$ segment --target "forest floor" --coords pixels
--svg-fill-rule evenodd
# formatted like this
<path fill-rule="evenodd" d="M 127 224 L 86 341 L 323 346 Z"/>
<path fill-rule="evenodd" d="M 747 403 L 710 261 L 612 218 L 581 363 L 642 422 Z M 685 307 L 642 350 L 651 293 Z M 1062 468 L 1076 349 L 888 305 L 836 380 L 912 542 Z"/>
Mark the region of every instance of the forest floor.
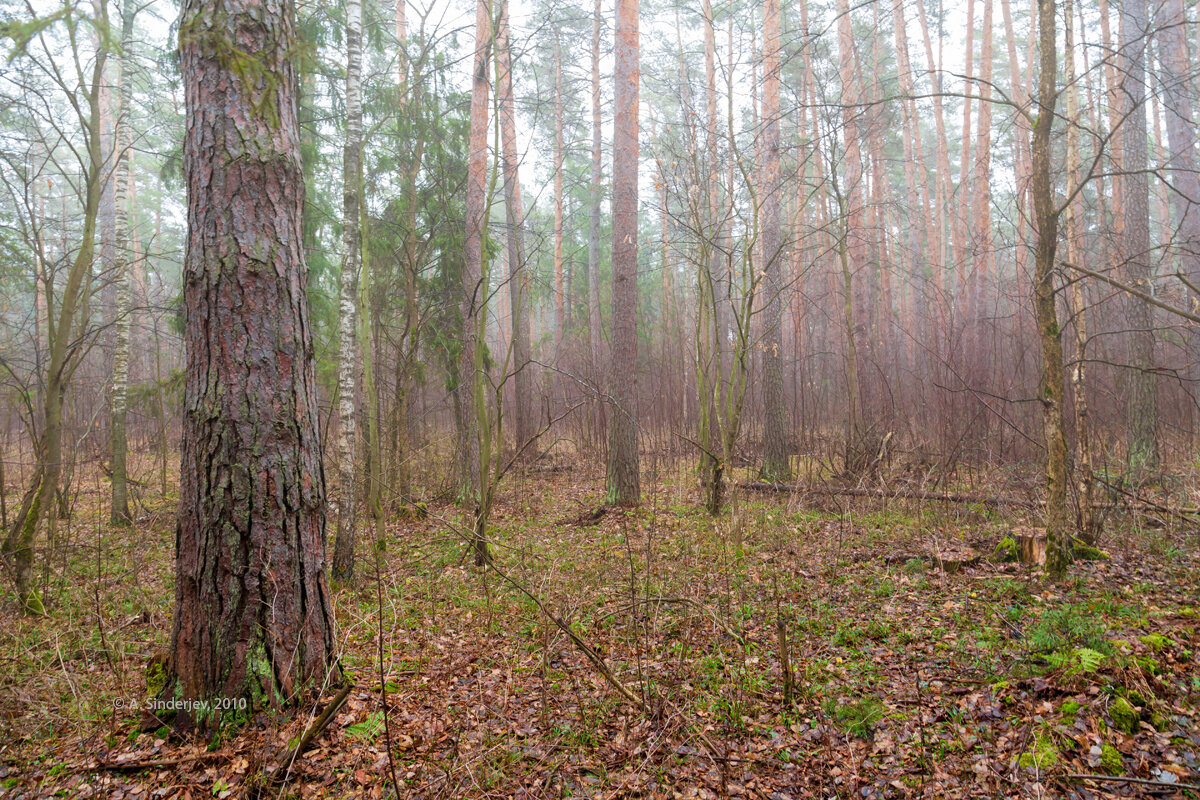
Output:
<path fill-rule="evenodd" d="M 1109 518 L 1100 559 L 1074 562 L 1068 582 L 1054 585 L 1039 570 L 990 558 L 997 544 L 1027 514 L 906 501 L 808 499 L 760 494 L 736 496 L 733 508 L 715 520 L 705 513 L 687 470 L 660 481 L 638 510 L 596 512 L 599 471 L 570 465 L 560 471 L 517 475 L 504 486 L 493 530 L 496 565 L 585 642 L 645 709 L 621 696 L 561 629 L 513 584 L 465 562 L 459 509 L 430 502 L 427 518 L 389 521 L 377 571 L 372 547 L 360 547 L 358 583 L 333 591 L 343 666 L 355 684 L 347 703 L 289 770 L 276 770 L 279 752 L 299 735 L 321 702 L 295 716 L 258 715 L 250 724 L 210 742 L 174 740 L 164 730 L 140 734 L 136 705 L 147 699 L 147 664 L 169 641 L 172 602 L 173 498 L 153 495 L 133 528 L 114 529 L 103 520 L 104 484 L 85 490 L 45 573 L 47 617 L 21 617 L 7 593 L 0 603 L 0 796 L 145 798 L 316 797 L 415 798 L 643 797 L 647 798 L 1200 797 L 1200 540 L 1195 527 L 1149 527 L 1126 515 Z M 785 703 L 782 640 L 794 675 L 794 699 Z"/>

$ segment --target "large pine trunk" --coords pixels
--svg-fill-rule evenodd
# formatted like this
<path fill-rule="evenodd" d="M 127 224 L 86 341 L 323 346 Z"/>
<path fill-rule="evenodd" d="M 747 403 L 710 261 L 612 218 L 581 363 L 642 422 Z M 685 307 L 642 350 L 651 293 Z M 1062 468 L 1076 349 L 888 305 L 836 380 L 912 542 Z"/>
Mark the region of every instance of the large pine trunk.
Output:
<path fill-rule="evenodd" d="M 606 500 L 618 505 L 637 505 L 640 501 L 638 431 L 636 419 L 637 383 L 638 137 L 639 75 L 638 0 L 617 0 L 615 39 L 615 103 L 612 218 L 612 308 L 612 351 L 608 393 L 613 406 L 610 424 Z"/>
<path fill-rule="evenodd" d="M 320 449 L 311 330 L 306 299 L 302 227 L 304 184 L 298 141 L 297 77 L 293 59 L 298 49 L 293 6 L 289 2 L 229 0 L 220 5 L 188 0 L 181 15 L 180 48 L 187 114 L 184 163 L 188 194 L 188 236 L 184 272 L 186 373 L 171 672 L 162 697 L 194 701 L 245 698 L 254 704 L 286 704 L 307 687 L 321 686 L 334 661 L 333 623 L 325 577 L 325 485 Z M 218 726 L 221 712 L 192 707 L 177 714 L 177 728 Z M 240 69 L 227 55 L 233 49 L 254 54 L 256 70 Z"/>

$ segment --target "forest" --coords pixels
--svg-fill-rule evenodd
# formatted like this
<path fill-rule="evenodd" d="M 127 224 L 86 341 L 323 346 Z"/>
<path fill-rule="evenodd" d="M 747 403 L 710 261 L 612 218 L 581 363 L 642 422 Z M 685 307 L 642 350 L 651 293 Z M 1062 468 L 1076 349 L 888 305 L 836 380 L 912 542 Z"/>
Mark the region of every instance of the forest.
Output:
<path fill-rule="evenodd" d="M 0 0 L 0 798 L 1038 798 L 1200 798 L 1200 5 L 1177 0 Z"/>

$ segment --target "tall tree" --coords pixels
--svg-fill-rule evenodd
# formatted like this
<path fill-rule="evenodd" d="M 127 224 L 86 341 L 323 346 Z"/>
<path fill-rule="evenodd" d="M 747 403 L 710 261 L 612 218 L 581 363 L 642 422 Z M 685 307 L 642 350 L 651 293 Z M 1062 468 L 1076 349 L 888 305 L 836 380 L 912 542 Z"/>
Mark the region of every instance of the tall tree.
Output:
<path fill-rule="evenodd" d="M 991 189 L 990 176 L 992 149 L 991 132 L 993 53 L 993 0 L 983 0 L 983 12 L 981 30 L 980 79 L 977 84 L 980 99 L 977 123 L 973 184 L 970 194 L 972 270 L 974 284 L 970 306 L 972 316 L 977 321 L 981 316 L 981 310 L 975 300 L 980 295 L 989 272 L 993 253 L 991 223 Z"/>
<path fill-rule="evenodd" d="M 1041 352 L 1041 397 L 1046 454 L 1047 509 L 1046 514 L 1047 548 L 1047 571 L 1056 581 L 1065 575 L 1069 558 L 1070 531 L 1067 504 L 1067 451 L 1063 420 L 1065 386 L 1062 341 L 1057 312 L 1056 257 L 1060 208 L 1056 208 L 1051 173 L 1051 137 L 1058 94 L 1057 77 L 1056 0 L 1038 0 L 1039 80 L 1031 146 L 1032 180 L 1031 192 L 1034 205 L 1036 230 L 1034 287 L 1036 316 Z"/>
<path fill-rule="evenodd" d="M 602 338 L 600 304 L 600 284 L 599 279 L 601 204 L 603 191 L 602 180 L 602 155 L 600 54 L 602 25 L 602 0 L 595 0 L 593 15 L 591 66 L 592 121 L 591 178 L 589 204 L 588 275 L 588 314 L 591 367 L 597 375 L 601 364 Z"/>
<path fill-rule="evenodd" d="M 132 0 L 124 0 L 121 10 L 122 24 L 116 74 L 116 112 L 113 116 L 113 205 L 114 257 L 113 266 L 117 287 L 110 423 L 112 483 L 111 492 L 110 522 L 115 525 L 129 524 L 131 518 L 128 501 L 127 456 L 127 405 L 132 305 L 132 285 L 130 277 L 129 218 L 129 190 L 133 177 L 129 118 L 132 104 L 131 60 L 129 56 L 135 11 Z"/>
<path fill-rule="evenodd" d="M 1120 7 L 1120 45 L 1124 65 L 1121 95 L 1124 99 L 1121 133 L 1121 154 L 1123 218 L 1122 255 L 1126 282 L 1144 294 L 1151 294 L 1153 271 L 1150 248 L 1149 185 L 1147 170 L 1148 133 L 1146 111 L 1146 77 L 1147 11 L 1146 0 L 1123 0 Z M 1127 455 L 1130 467 L 1138 474 L 1157 471 L 1159 465 L 1157 384 L 1153 369 L 1155 335 L 1153 315 L 1150 305 L 1140 297 L 1128 293 L 1126 300 L 1126 314 L 1131 340 L 1131 366 L 1128 413 L 1129 438 Z"/>
<path fill-rule="evenodd" d="M 564 112 L 561 32 L 556 25 L 554 35 L 554 147 L 553 155 L 554 167 L 554 228 L 553 237 L 554 323 L 553 340 L 555 359 L 560 354 L 564 324 L 564 263 L 563 259 L 564 237 L 564 209 L 563 186 L 564 150 Z"/>
<path fill-rule="evenodd" d="M 183 168 L 188 189 L 188 233 L 184 272 L 186 372 L 174 611 L 169 676 L 161 696 L 203 701 L 229 697 L 287 705 L 308 687 L 319 687 L 334 666 L 334 629 L 325 574 L 325 483 L 321 460 L 311 327 L 306 297 L 302 226 L 305 187 L 299 149 L 295 9 L 290 0 L 186 0 L 180 22 L 180 52 L 187 118 Z M 214 709 L 204 714 L 184 709 L 174 720 L 178 728 L 220 726 L 222 714 Z"/>
<path fill-rule="evenodd" d="M 1075 362 L 1071 370 L 1072 395 L 1075 414 L 1075 433 L 1077 458 L 1075 482 L 1078 507 L 1078 527 L 1084 542 L 1094 546 L 1097 531 L 1093 502 L 1095 484 L 1091 442 L 1092 434 L 1087 396 L 1088 309 L 1085 301 L 1083 280 L 1074 280 L 1069 283 L 1075 344 Z M 1066 143 L 1067 187 L 1076 187 L 1080 184 L 1079 87 L 1076 79 L 1074 25 L 1072 14 L 1073 0 L 1066 0 L 1064 12 L 1065 80 L 1066 120 L 1067 124 Z M 1063 211 L 1067 262 L 1079 263 L 1082 249 L 1081 222 L 1083 206 L 1081 194 L 1077 193 L 1068 202 Z"/>
<path fill-rule="evenodd" d="M 1160 56 L 1163 73 L 1163 104 L 1166 110 L 1166 125 L 1169 153 L 1167 176 L 1173 187 L 1171 227 L 1177 232 L 1173 248 L 1178 252 L 1179 268 L 1194 286 L 1200 286 L 1200 176 L 1197 172 L 1196 146 L 1197 134 L 1192 98 L 1193 84 L 1192 62 L 1187 35 L 1188 25 L 1183 0 L 1165 0 L 1161 9 L 1162 22 L 1159 31 Z M 1190 340 L 1192 386 L 1200 377 L 1200 336 L 1193 331 Z M 1193 433 L 1196 447 L 1200 448 L 1200 409 L 1193 414 Z M 1194 293 L 1189 308 L 1200 300 Z"/>
<path fill-rule="evenodd" d="M 640 501 L 637 404 L 638 206 L 639 10 L 639 0 L 616 0 L 612 228 L 612 350 L 608 390 L 613 409 L 610 419 L 606 498 L 609 503 L 620 505 L 637 505 Z"/>
<path fill-rule="evenodd" d="M 507 0 L 499 0 L 496 39 L 496 69 L 498 113 L 501 130 L 504 192 L 507 217 L 507 239 L 508 285 L 511 311 L 512 367 L 514 371 L 515 395 L 513 426 L 516 448 L 522 448 L 533 438 L 534 430 L 532 402 L 533 398 L 533 384 L 530 366 L 531 351 L 528 308 L 530 283 L 525 263 L 524 236 L 524 213 L 520 191 L 515 113 L 512 85 L 512 62 Z"/>
<path fill-rule="evenodd" d="M 487 288 L 484 282 L 483 268 L 487 207 L 488 108 L 490 88 L 489 64 L 492 42 L 491 6 L 489 0 L 478 0 L 476 10 L 476 33 L 470 106 L 470 124 L 465 203 L 465 230 L 460 302 L 461 334 L 456 399 L 459 485 L 462 501 L 471 509 L 476 520 L 480 519 L 480 496 L 479 406 L 484 400 L 482 387 L 485 343 L 483 335 L 484 311 Z M 476 565 L 483 565 L 487 559 L 486 541 L 479 535 L 473 542 Z"/>
<path fill-rule="evenodd" d="M 43 74 L 71 105 L 78 125 L 79 144 L 70 148 L 79 180 L 82 208 L 82 223 L 79 242 L 72 259 L 64 220 L 61 253 L 70 266 L 61 282 L 47 268 L 41 231 L 35 235 L 41 290 L 34 302 L 39 325 L 38 338 L 45 329 L 46 354 L 43 362 L 40 345 L 35 361 L 42 383 L 40 435 L 35 445 L 36 463 L 19 511 L 11 523 L 0 551 L 11 563 L 18 601 L 25 612 L 40 614 L 45 610 L 33 581 L 34 546 L 39 528 L 45 523 L 47 541 L 54 543 L 58 516 L 52 509 L 64 474 L 63 441 L 65 396 L 86 349 L 85 331 L 92 288 L 91 276 L 105 160 L 102 150 L 102 83 L 109 50 L 107 36 L 99 35 L 96 50 L 88 69 L 86 55 L 79 51 L 81 26 L 88 20 L 69 6 L 60 17 L 71 44 L 67 65 L 61 64 L 45 47 L 36 59 L 27 49 L 31 38 L 23 38 L 20 26 L 5 29 L 2 35 L 15 39 L 14 59 L 18 57 L 34 72 Z M 107 2 L 99 0 L 95 21 L 100 31 L 108 31 Z M 44 224 L 46 213 L 39 195 L 37 216 Z M 53 21 L 39 21 L 30 30 L 41 31 Z"/>
<path fill-rule="evenodd" d="M 356 394 L 358 371 L 359 286 L 362 249 L 361 223 L 362 183 L 362 0 L 346 0 L 346 40 L 347 56 L 346 89 L 346 127 L 343 154 L 343 205 L 338 347 L 338 408 L 339 414 L 337 502 L 337 517 L 332 576 L 339 580 L 350 580 L 353 575 L 358 491 L 356 485 Z"/>
<path fill-rule="evenodd" d="M 856 291 L 855 278 L 865 262 L 862 243 L 865 232 L 863 220 L 863 170 L 860 138 L 863 132 L 860 124 L 862 92 L 858 79 L 850 8 L 848 0 L 838 0 L 838 66 L 842 96 L 842 139 L 844 143 L 842 181 L 838 181 L 838 171 L 833 154 L 836 136 L 829 136 L 830 184 L 836 196 L 839 211 L 837 253 L 841 270 L 846 338 L 847 430 L 846 452 L 848 468 L 858 461 L 857 455 L 862 443 L 861 438 L 863 395 L 860 379 L 857 330 L 866 322 L 862 315 L 861 286 Z"/>
<path fill-rule="evenodd" d="M 780 12 L 778 0 L 763 0 L 763 135 L 762 139 L 763 171 L 759 192 L 761 257 L 765 298 L 763 341 L 763 372 L 765 412 L 763 477 L 771 481 L 788 481 L 791 477 L 788 420 L 783 381 L 783 277 L 786 260 L 782 252 L 782 220 L 780 210 L 781 179 L 780 148 Z"/>

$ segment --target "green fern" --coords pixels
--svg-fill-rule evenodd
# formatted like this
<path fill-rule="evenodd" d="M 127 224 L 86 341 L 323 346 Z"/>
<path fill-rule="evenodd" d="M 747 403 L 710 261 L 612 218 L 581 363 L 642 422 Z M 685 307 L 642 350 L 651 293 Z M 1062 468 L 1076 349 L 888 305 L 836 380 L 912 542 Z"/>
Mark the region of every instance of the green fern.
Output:
<path fill-rule="evenodd" d="M 1074 650 L 1079 660 L 1079 671 L 1083 673 L 1088 673 L 1095 672 L 1106 657 L 1104 654 L 1090 648 L 1085 647 L 1081 647 Z"/>
<path fill-rule="evenodd" d="M 1069 675 L 1094 673 L 1107 656 L 1089 647 L 1079 647 L 1069 650 L 1060 650 L 1046 655 L 1046 660 L 1054 669 L 1063 669 Z"/>

